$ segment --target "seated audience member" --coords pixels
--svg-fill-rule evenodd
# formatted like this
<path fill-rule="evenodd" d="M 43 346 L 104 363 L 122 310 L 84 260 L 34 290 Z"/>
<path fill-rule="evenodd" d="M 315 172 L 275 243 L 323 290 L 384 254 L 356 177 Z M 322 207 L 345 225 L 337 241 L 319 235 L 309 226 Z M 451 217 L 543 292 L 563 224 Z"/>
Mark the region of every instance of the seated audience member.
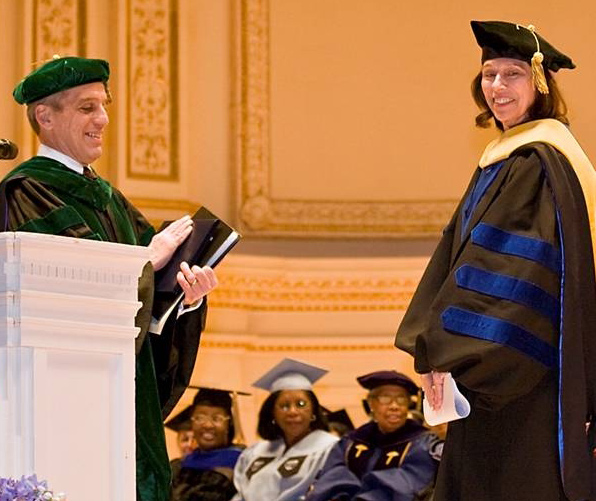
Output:
<path fill-rule="evenodd" d="M 232 409 L 232 398 L 229 391 L 201 388 L 192 403 L 190 416 L 194 438 L 198 447 L 182 460 L 179 471 L 174 473 L 172 487 L 171 501 L 227 501 L 232 498 L 236 491 L 232 480 L 234 467 L 243 449 L 232 444 L 235 433 L 235 428 Z"/>
<path fill-rule="evenodd" d="M 192 423 L 191 419 L 192 413 L 192 406 L 188 406 L 174 417 L 165 422 L 165 426 L 177 433 L 177 445 L 181 456 L 170 461 L 170 465 L 172 470 L 172 478 L 174 478 L 179 472 L 183 459 L 195 449 L 197 444 L 194 438 L 194 433 L 192 427 Z"/>
<path fill-rule="evenodd" d="M 369 391 L 367 399 L 370 407 L 372 421 L 358 428 L 341 439 L 332 449 L 323 468 L 306 497 L 307 501 L 355 500 L 362 501 L 411 501 L 425 499 L 430 495 L 436 474 L 442 442 L 423 426 L 407 417 L 411 396 L 417 394 L 418 388 L 410 378 L 394 371 L 379 371 L 357 378 L 358 382 Z"/>
<path fill-rule="evenodd" d="M 329 432 L 340 438 L 355 429 L 354 425 L 346 409 L 340 409 L 333 412 L 325 408 L 323 408 L 324 413 L 328 423 Z"/>
<path fill-rule="evenodd" d="M 312 384 L 325 374 L 325 370 L 293 360 L 285 359 L 252 385 L 272 392 L 262 405 L 259 415 L 258 433 L 263 439 L 242 452 L 234 472 L 234 480 L 238 493 L 233 500 L 254 501 L 295 501 L 303 497 L 315 476 L 324 463 L 330 448 L 338 439 L 326 431 L 327 425 L 320 405 L 312 389 Z"/>

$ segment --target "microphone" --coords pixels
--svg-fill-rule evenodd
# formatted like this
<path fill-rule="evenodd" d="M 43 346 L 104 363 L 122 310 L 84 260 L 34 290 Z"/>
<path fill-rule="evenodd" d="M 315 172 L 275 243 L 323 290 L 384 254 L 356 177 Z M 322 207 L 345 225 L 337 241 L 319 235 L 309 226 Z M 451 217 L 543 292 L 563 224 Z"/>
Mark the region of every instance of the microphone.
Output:
<path fill-rule="evenodd" d="M 15 158 L 18 154 L 18 148 L 16 144 L 7 139 L 0 139 L 0 160 L 10 160 Z"/>

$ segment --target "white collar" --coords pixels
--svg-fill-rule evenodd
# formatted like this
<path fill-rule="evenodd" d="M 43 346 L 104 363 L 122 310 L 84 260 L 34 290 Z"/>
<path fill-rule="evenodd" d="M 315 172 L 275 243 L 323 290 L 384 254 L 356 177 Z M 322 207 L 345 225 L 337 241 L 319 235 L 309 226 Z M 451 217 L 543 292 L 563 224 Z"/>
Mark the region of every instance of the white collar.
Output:
<path fill-rule="evenodd" d="M 56 160 L 70 169 L 82 175 L 83 175 L 84 167 L 81 163 L 75 160 L 71 157 L 44 144 L 40 144 L 37 155 L 47 157 Z"/>

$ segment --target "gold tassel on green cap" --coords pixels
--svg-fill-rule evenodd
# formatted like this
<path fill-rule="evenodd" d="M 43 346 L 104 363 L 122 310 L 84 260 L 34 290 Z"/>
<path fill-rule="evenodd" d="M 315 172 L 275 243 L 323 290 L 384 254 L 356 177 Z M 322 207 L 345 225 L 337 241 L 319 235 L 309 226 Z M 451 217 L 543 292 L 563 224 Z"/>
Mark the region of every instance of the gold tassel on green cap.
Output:
<path fill-rule="evenodd" d="M 540 50 L 540 45 L 537 37 L 535 33 L 535 27 L 530 24 L 527 28 L 532 34 L 536 41 L 537 48 L 531 59 L 532 76 L 535 87 L 542 94 L 550 94 L 546 80 L 542 63 L 544 59 L 544 56 Z"/>

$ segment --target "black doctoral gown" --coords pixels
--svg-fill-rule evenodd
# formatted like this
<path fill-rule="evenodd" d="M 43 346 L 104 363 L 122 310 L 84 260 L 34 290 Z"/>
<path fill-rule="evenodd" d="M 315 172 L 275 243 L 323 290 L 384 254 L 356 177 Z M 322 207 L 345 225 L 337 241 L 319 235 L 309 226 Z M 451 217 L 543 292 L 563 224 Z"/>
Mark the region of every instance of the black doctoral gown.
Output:
<path fill-rule="evenodd" d="M 416 371 L 423 373 L 433 370 L 451 373 L 471 403 L 472 411 L 468 418 L 450 423 L 438 476 L 434 501 L 531 501 L 578 500 L 595 499 L 596 466 L 585 425 L 595 415 L 596 291 L 590 227 L 582 189 L 571 165 L 561 153 L 542 142 L 522 146 L 505 159 L 500 171 L 476 207 L 467 228 L 462 228 L 462 202 L 446 229 L 397 332 L 396 345 L 414 356 Z M 478 176 L 476 172 L 464 200 L 472 190 Z"/>

